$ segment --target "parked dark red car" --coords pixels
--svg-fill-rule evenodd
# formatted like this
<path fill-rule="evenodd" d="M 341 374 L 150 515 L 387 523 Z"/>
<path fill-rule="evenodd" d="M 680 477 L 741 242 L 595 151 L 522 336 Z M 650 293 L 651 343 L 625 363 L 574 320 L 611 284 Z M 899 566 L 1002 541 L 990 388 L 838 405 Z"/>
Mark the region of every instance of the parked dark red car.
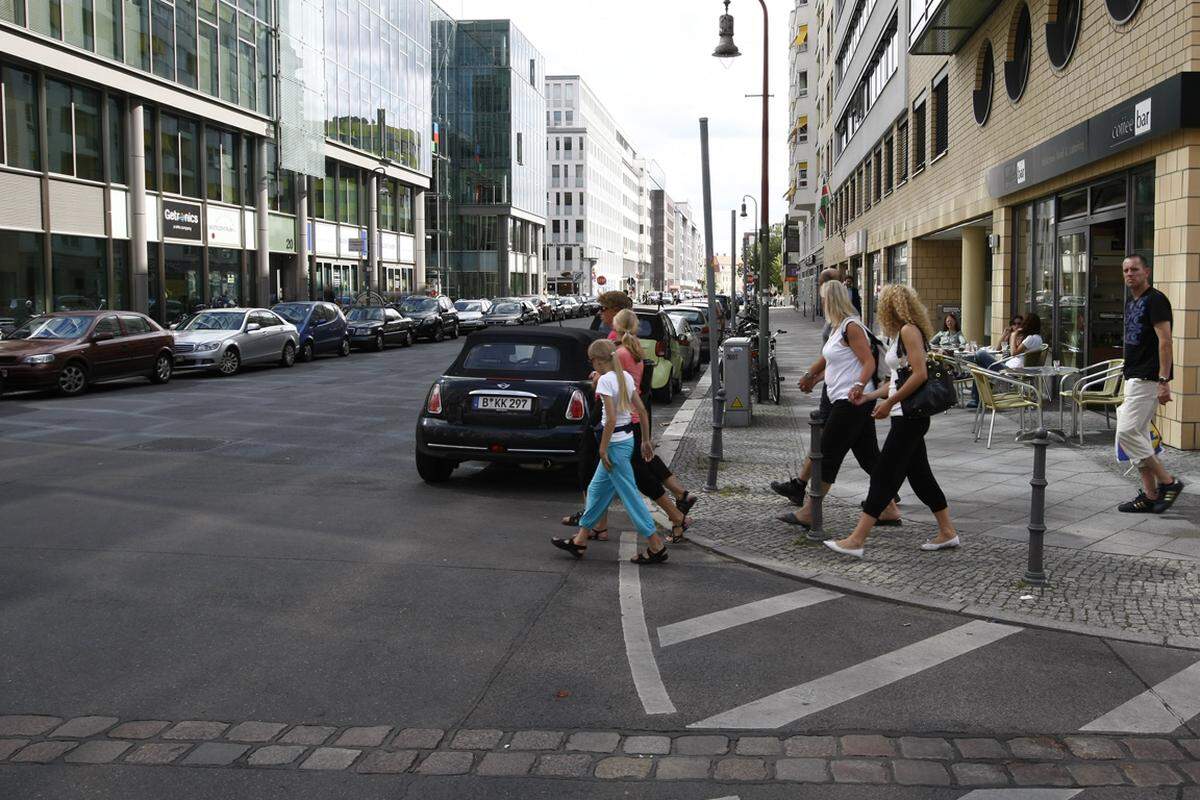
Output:
<path fill-rule="evenodd" d="M 83 393 L 90 383 L 144 375 L 154 383 L 166 383 L 171 379 L 173 368 L 173 336 L 144 314 L 126 311 L 74 311 L 50 313 L 31 318 L 0 341 L 0 391 L 57 389 L 61 394 L 71 396 Z"/>

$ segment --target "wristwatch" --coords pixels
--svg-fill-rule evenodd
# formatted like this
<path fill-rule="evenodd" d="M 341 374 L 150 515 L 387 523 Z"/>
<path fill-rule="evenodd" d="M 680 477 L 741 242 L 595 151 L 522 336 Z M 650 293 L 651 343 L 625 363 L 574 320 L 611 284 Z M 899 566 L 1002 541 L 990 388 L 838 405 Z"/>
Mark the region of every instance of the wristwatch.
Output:
<path fill-rule="evenodd" d="M 1165 385 L 1169 384 L 1172 380 L 1168 377 L 1164 377 L 1160 376 L 1157 378 L 1157 382 L 1161 385 Z"/>

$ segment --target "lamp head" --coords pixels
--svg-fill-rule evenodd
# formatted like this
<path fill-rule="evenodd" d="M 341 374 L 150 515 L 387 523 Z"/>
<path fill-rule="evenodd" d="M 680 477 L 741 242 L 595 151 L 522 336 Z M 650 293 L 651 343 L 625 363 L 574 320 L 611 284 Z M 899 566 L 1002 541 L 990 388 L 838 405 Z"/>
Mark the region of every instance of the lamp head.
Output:
<path fill-rule="evenodd" d="M 724 0 L 725 12 L 719 19 L 719 42 L 712 55 L 717 58 L 724 59 L 734 58 L 742 55 L 733 40 L 734 30 L 734 18 L 728 12 L 729 0 Z"/>
<path fill-rule="evenodd" d="M 747 218 L 748 214 L 747 215 L 747 210 L 746 203 L 742 201 L 741 206 L 741 211 L 740 216 L 743 218 Z"/>

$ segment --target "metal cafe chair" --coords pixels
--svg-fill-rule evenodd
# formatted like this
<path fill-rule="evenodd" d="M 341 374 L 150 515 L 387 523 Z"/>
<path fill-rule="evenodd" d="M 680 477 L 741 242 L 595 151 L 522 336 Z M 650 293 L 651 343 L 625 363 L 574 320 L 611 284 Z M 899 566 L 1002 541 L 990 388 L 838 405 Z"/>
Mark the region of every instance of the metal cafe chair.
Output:
<path fill-rule="evenodd" d="M 1020 410 L 1021 414 L 1020 433 L 1025 431 L 1025 410 L 1030 409 L 1041 410 L 1042 395 L 1036 386 L 1030 383 L 972 366 L 971 373 L 979 394 L 979 400 L 973 432 L 975 436 L 974 442 L 978 442 L 982 433 L 983 419 L 986 412 L 991 411 L 991 418 L 986 448 L 991 449 L 996 414 L 1008 411 Z M 1007 390 L 998 392 L 993 389 L 994 384 Z"/>
<path fill-rule="evenodd" d="M 1070 391 L 1065 397 L 1072 405 L 1072 435 L 1078 435 L 1079 444 L 1083 444 L 1082 412 L 1089 408 L 1099 407 L 1104 409 L 1107 429 L 1111 430 L 1111 412 L 1123 402 L 1124 381 L 1123 376 L 1124 359 L 1111 359 L 1086 366 L 1080 373 Z"/>

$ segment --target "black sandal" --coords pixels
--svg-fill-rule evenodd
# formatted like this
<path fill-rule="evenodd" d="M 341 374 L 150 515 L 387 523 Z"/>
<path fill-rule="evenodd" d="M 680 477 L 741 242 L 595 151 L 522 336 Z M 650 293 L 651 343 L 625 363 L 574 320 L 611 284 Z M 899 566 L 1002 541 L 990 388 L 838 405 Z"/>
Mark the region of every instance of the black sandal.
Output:
<path fill-rule="evenodd" d="M 601 541 L 609 541 L 607 534 L 609 529 L 605 528 L 606 529 L 598 529 L 590 530 L 588 534 L 589 539 Z"/>
<path fill-rule="evenodd" d="M 668 558 L 667 548 L 665 546 L 655 552 L 647 551 L 647 553 L 638 553 L 635 557 L 631 559 L 631 563 L 639 565 L 646 565 L 666 562 Z"/>
<path fill-rule="evenodd" d="M 584 546 L 577 545 L 572 539 L 552 537 L 551 541 L 554 546 L 570 553 L 577 559 L 581 559 L 588 548 Z"/>
<path fill-rule="evenodd" d="M 698 500 L 696 496 L 685 490 L 683 497 L 675 501 L 675 504 L 678 510 L 686 516 L 694 506 Z"/>
<path fill-rule="evenodd" d="M 902 520 L 900 519 L 889 520 L 877 519 L 875 523 L 875 527 L 902 527 Z"/>
<path fill-rule="evenodd" d="M 665 537 L 666 541 L 672 544 L 678 544 L 685 541 L 685 534 L 690 526 L 690 522 L 685 518 L 684 522 L 672 526 L 672 535 Z M 677 529 L 680 533 L 674 533 Z"/>
<path fill-rule="evenodd" d="M 794 513 L 790 512 L 787 514 L 778 516 L 777 519 L 790 525 L 793 525 L 801 527 L 806 530 L 810 530 L 812 525 L 799 520 Z"/>
<path fill-rule="evenodd" d="M 584 513 L 584 510 L 579 510 L 561 520 L 562 525 L 570 527 L 577 527 Z"/>

